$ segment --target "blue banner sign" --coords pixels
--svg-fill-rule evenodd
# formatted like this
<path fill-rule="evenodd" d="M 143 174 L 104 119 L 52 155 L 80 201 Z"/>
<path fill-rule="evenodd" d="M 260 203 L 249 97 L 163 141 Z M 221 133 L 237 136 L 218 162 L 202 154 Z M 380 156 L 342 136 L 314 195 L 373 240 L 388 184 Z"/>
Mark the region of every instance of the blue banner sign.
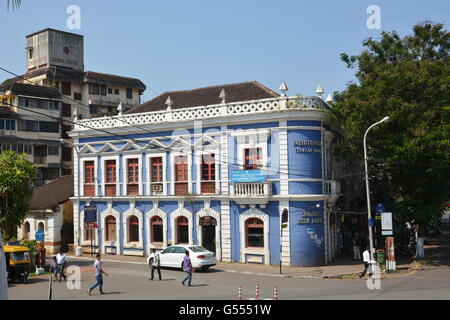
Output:
<path fill-rule="evenodd" d="M 265 175 L 263 170 L 244 170 L 240 171 L 231 171 L 231 182 L 235 183 L 256 182 L 265 182 L 266 180 L 266 175 Z"/>
<path fill-rule="evenodd" d="M 97 210 L 96 206 L 86 206 L 84 209 L 84 222 L 87 223 L 97 223 Z"/>

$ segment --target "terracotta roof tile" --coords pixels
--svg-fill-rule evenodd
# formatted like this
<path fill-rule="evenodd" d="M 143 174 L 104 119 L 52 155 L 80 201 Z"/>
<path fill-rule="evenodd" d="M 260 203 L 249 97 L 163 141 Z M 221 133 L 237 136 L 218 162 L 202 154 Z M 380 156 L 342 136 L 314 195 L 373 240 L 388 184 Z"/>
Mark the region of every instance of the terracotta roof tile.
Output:
<path fill-rule="evenodd" d="M 69 175 L 67 176 L 63 176 L 35 190 L 30 201 L 30 209 L 36 210 L 37 209 L 48 209 L 53 207 L 68 200 L 72 196 L 74 195 L 74 182 L 73 175 Z"/>
<path fill-rule="evenodd" d="M 214 104 L 218 104 L 222 101 L 219 96 L 222 89 L 224 89 L 226 93 L 226 102 L 235 102 L 278 97 L 278 94 L 256 81 L 249 81 L 251 82 L 246 82 L 213 86 L 195 89 L 191 90 L 175 91 L 166 92 L 126 112 L 127 113 L 138 113 L 165 110 L 167 107 L 165 103 L 169 95 L 173 102 L 172 109 L 176 109 L 200 106 L 204 106 Z"/>

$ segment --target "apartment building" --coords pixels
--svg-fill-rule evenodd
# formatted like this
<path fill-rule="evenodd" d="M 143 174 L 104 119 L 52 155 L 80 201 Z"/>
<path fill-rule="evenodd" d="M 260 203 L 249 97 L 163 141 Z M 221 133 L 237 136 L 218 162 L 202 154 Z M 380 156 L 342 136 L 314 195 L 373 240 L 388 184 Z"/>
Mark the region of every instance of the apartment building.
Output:
<path fill-rule="evenodd" d="M 31 84 L 53 88 L 61 95 L 61 103 L 60 108 L 62 120 L 61 137 L 67 139 L 69 138 L 67 134 L 73 127 L 72 123 L 75 112 L 79 119 L 83 119 L 114 113 L 120 103 L 124 111 L 140 104 L 142 95 L 147 87 L 139 79 L 84 70 L 84 37 L 81 35 L 48 28 L 26 36 L 26 73 L 22 75 L 5 81 L 2 85 L 6 86 L 16 83 Z M 63 145 L 63 152 L 66 156 L 64 160 L 64 166 L 72 167 L 72 147 Z M 71 172 L 63 172 L 68 175 Z"/>
<path fill-rule="evenodd" d="M 66 160 L 71 160 L 67 153 L 62 152 L 60 141 L 62 129 L 61 108 L 62 97 L 56 89 L 21 83 L 11 83 L 13 84 L 0 86 L 0 151 L 11 150 L 20 153 L 28 154 L 26 159 L 37 166 L 37 178 L 34 184 L 40 186 L 64 174 L 71 172 L 71 165 L 63 162 Z"/>

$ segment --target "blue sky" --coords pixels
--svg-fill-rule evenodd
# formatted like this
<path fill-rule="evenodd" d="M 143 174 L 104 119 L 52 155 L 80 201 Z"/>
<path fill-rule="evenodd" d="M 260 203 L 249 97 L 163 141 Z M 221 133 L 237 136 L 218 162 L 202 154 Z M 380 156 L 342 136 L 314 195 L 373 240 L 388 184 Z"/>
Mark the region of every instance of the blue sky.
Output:
<path fill-rule="evenodd" d="M 3 0 L 0 7 L 0 24 L 2 28 L 2 48 L 0 52 L 0 65 L 17 73 L 25 73 L 25 35 L 48 27 L 83 34 L 85 38 L 85 69 L 95 71 L 140 78 L 148 87 L 143 100 L 149 99 L 164 91 L 190 89 L 205 86 L 253 80 L 257 80 L 272 89 L 277 90 L 281 81 L 285 81 L 289 88 L 289 94 L 313 95 L 318 82 L 322 84 L 326 93 L 344 89 L 349 81 L 354 79 L 354 70 L 348 70 L 339 59 L 340 53 L 356 54 L 362 50 L 362 40 L 371 37 L 379 37 L 381 31 L 397 30 L 401 35 L 409 34 L 413 25 L 424 20 L 447 23 L 450 16 L 450 3 L 446 0 L 421 1 L 415 0 L 340 0 L 307 1 L 301 0 L 165 0 L 161 1 L 145 0 L 24 0 L 20 10 L 7 12 Z M 81 8 L 81 30 L 70 30 L 66 28 L 67 7 L 74 4 Z M 366 25 L 367 16 L 366 10 L 369 5 L 378 5 L 381 10 L 381 30 L 369 30 Z M 11 77 L 0 70 L 0 81 Z"/>

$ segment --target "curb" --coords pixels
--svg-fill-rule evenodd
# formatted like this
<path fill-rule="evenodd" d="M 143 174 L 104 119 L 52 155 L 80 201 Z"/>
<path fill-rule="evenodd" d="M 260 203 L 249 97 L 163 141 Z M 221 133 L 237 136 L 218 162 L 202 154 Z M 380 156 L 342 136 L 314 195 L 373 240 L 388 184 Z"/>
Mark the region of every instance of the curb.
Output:
<path fill-rule="evenodd" d="M 354 275 L 352 274 L 324 275 L 292 275 L 276 274 L 272 274 L 257 272 L 245 271 L 241 271 L 222 269 L 218 269 L 224 272 L 231 273 L 243 274 L 252 275 L 262 276 L 279 277 L 283 278 L 312 279 L 334 279 L 340 277 L 350 275 Z M 145 262 L 139 262 L 119 260 L 102 259 L 103 262 L 123 263 L 127 264 L 144 265 L 148 264 Z M 69 258 L 94 261 L 96 259 L 86 257 L 66 256 Z"/>

